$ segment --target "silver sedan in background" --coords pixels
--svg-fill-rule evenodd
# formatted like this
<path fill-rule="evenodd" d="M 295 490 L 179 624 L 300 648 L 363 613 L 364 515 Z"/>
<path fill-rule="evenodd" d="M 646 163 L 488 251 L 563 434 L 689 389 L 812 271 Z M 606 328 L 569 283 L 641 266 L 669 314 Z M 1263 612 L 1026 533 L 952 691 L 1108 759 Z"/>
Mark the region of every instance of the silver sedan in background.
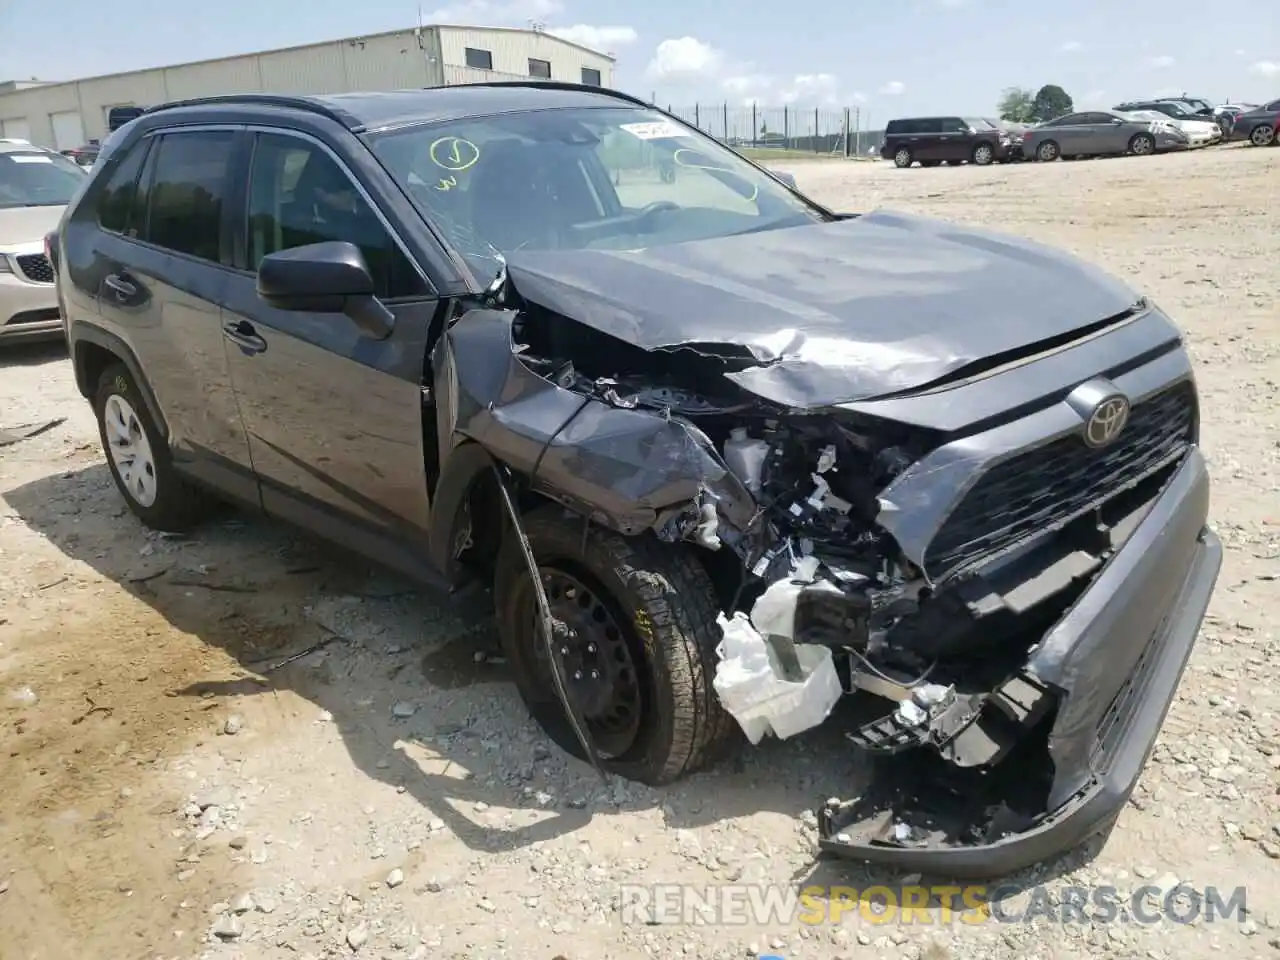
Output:
<path fill-rule="evenodd" d="M 1031 128 L 1023 136 L 1023 152 L 1026 157 L 1047 162 L 1066 157 L 1079 157 L 1121 154 L 1148 155 L 1163 151 L 1188 148 L 1189 142 L 1187 136 L 1171 124 L 1167 124 L 1117 111 L 1088 111 L 1063 116 Z"/>

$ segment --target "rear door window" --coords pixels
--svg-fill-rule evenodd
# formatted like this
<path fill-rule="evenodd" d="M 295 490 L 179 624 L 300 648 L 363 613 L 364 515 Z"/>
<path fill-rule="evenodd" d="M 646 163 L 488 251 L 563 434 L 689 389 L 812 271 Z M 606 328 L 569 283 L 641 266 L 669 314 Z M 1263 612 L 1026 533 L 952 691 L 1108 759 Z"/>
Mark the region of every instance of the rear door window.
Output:
<path fill-rule="evenodd" d="M 144 217 L 145 208 L 136 212 L 135 200 L 138 196 L 139 178 L 152 140 L 148 139 L 135 144 L 121 160 L 99 195 L 97 203 L 98 224 L 103 230 L 135 238 L 145 226 Z"/>
<path fill-rule="evenodd" d="M 941 134 L 944 130 L 944 124 L 942 118 L 926 118 L 915 121 L 917 128 L 914 132 L 921 134 Z"/>
<path fill-rule="evenodd" d="M 228 191 L 235 132 L 218 130 L 165 134 L 154 149 L 156 156 L 148 206 L 147 241 L 172 251 L 216 263 L 224 262 L 222 243 L 222 214 Z"/>

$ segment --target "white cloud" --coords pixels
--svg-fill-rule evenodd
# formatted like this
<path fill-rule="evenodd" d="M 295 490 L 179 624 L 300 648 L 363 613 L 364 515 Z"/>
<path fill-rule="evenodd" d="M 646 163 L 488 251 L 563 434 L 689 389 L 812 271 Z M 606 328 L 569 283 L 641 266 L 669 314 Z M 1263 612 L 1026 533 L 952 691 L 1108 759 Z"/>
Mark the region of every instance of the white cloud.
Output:
<path fill-rule="evenodd" d="M 1272 77 L 1280 74 L 1280 63 L 1269 61 L 1260 61 L 1253 64 L 1250 68 L 1251 72 L 1267 77 Z"/>
<path fill-rule="evenodd" d="M 598 26 L 583 24 L 576 24 L 571 26 L 548 28 L 547 33 L 594 50 L 608 52 L 633 43 L 639 38 L 637 32 L 632 26 Z"/>
<path fill-rule="evenodd" d="M 1236 49 L 1234 52 L 1236 57 L 1241 58 L 1247 56 L 1247 52 L 1243 49 Z"/>
<path fill-rule="evenodd" d="M 900 81 L 889 81 L 880 88 L 879 93 L 883 95 L 901 95 L 905 90 L 905 85 Z"/>
<path fill-rule="evenodd" d="M 938 0 L 940 6 L 948 8 L 957 8 L 965 5 L 969 0 Z"/>
<path fill-rule="evenodd" d="M 1074 40 L 1069 40 L 1062 43 L 1059 48 L 1061 52 L 1077 52 L 1083 49 L 1083 45 L 1081 42 Z"/>
<path fill-rule="evenodd" d="M 690 36 L 678 38 L 668 38 L 659 43 L 646 71 L 649 78 L 655 80 L 677 81 L 698 78 L 715 77 L 722 69 L 726 60 L 723 52 L 702 41 Z"/>
<path fill-rule="evenodd" d="M 1149 58 L 1147 62 L 1150 67 L 1157 68 L 1167 68 L 1173 66 L 1176 62 L 1174 57 L 1167 55 L 1161 55 Z"/>
<path fill-rule="evenodd" d="M 429 23 L 496 26 L 522 25 L 531 20 L 540 20 L 563 12 L 564 4 L 559 0 L 462 0 L 423 14 L 424 22 Z"/>
<path fill-rule="evenodd" d="M 834 75 L 825 73 L 796 75 L 787 82 L 780 82 L 773 77 L 767 75 L 747 73 L 724 76 L 721 85 L 726 94 L 738 99 L 745 105 L 772 106 L 798 105 L 835 107 L 843 105 L 839 91 L 839 81 Z"/>
<path fill-rule="evenodd" d="M 1077 105 L 1081 107 L 1101 108 L 1105 105 L 1108 98 L 1105 90 L 1097 89 L 1093 89 L 1086 92 L 1080 99 Z"/>

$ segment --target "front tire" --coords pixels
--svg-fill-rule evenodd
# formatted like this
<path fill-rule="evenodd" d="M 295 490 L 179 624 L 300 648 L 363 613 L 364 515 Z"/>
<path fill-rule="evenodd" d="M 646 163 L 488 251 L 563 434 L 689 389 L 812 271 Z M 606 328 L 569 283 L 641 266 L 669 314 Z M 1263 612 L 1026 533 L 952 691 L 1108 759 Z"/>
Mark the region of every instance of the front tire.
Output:
<path fill-rule="evenodd" d="M 101 443 L 112 476 L 129 509 L 148 527 L 164 532 L 186 532 L 207 517 L 213 503 L 204 491 L 193 486 L 175 471 L 167 442 L 158 429 L 128 368 L 122 364 L 113 364 L 102 372 L 94 397 L 93 406 L 98 422 Z"/>
<path fill-rule="evenodd" d="M 570 695 L 576 700 L 602 767 L 617 775 L 654 786 L 672 782 L 716 759 L 736 729 L 721 705 L 712 685 L 721 633 L 715 620 L 719 605 L 707 573 L 685 549 L 642 536 L 627 538 L 594 526 L 584 538 L 583 521 L 552 505 L 533 511 L 521 520 L 542 573 L 553 615 L 571 631 L 557 641 Z M 501 640 L 520 694 L 535 719 L 561 748 L 579 759 L 586 759 L 559 700 L 541 634 L 534 588 L 517 538 L 509 532 L 499 550 L 495 580 L 495 601 Z"/>
<path fill-rule="evenodd" d="M 1155 141 L 1153 137 L 1148 134 L 1136 134 L 1131 139 L 1129 143 L 1129 152 L 1136 156 L 1148 156 L 1154 154 L 1155 150 Z"/>
<path fill-rule="evenodd" d="M 981 143 L 974 147 L 971 159 L 973 164 L 980 166 L 990 165 L 993 161 L 995 156 L 994 151 L 990 144 Z"/>
<path fill-rule="evenodd" d="M 1057 143 L 1051 140 L 1047 140 L 1037 146 L 1036 153 L 1036 159 L 1042 162 L 1051 162 L 1057 160 L 1060 156 L 1060 149 Z"/>
<path fill-rule="evenodd" d="M 1249 139 L 1252 146 L 1262 147 L 1272 145 L 1276 142 L 1276 130 L 1271 124 L 1259 124 L 1251 130 Z"/>
<path fill-rule="evenodd" d="M 895 152 L 894 159 L 895 165 L 899 168 L 909 168 L 912 164 L 914 160 L 911 152 L 908 148 L 902 147 Z"/>

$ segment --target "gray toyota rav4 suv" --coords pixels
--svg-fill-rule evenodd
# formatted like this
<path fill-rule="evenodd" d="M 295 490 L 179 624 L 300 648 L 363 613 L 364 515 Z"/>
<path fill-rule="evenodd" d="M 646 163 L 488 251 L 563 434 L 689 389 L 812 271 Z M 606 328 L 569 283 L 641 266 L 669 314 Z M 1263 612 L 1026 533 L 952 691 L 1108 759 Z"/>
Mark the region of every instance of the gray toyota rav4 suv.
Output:
<path fill-rule="evenodd" d="M 708 763 L 736 738 L 733 718 L 717 696 L 718 648 L 736 612 L 760 627 L 784 673 L 804 647 L 829 650 L 847 698 L 834 715 L 870 774 L 858 795 L 817 804 L 825 851 L 959 876 L 999 875 L 1109 830 L 1139 776 L 1181 677 L 1218 575 L 1222 546 L 1207 527 L 1209 490 L 1192 366 L 1178 330 L 1154 303 L 1092 266 L 1026 240 L 900 213 L 835 213 L 680 120 L 622 93 L 558 83 L 523 82 L 313 97 L 234 96 L 153 107 L 119 132 L 50 242 L 79 388 L 95 409 L 109 466 L 130 509 L 149 526 L 188 529 L 216 499 L 249 505 L 448 589 L 492 585 L 499 633 L 528 708 L 560 746 L 606 771 L 660 785 Z"/>

